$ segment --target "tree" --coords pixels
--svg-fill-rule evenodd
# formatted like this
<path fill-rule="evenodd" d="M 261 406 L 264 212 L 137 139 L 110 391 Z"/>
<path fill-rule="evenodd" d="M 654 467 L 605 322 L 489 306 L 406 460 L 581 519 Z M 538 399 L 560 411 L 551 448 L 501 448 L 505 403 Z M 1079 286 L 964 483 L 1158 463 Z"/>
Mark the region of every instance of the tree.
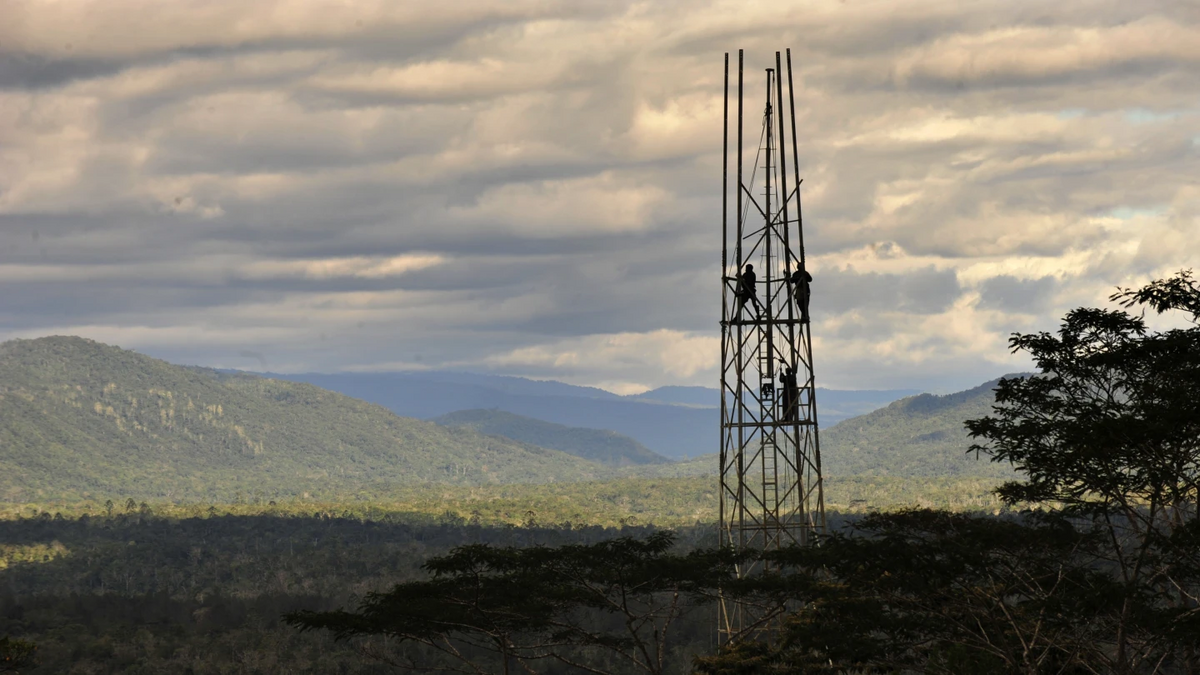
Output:
<path fill-rule="evenodd" d="M 1014 351 L 1029 352 L 1041 373 L 1032 377 L 1000 380 L 993 416 L 966 422 L 972 436 L 983 440 L 971 449 L 1014 465 L 1025 477 L 1002 486 L 997 492 L 1008 504 L 1031 503 L 1061 508 L 1062 513 L 1085 520 L 1108 540 L 1107 560 L 1121 587 L 1121 606 L 1115 615 L 1102 617 L 1108 623 L 1111 672 L 1130 673 L 1161 663 L 1185 663 L 1188 672 L 1200 672 L 1197 649 L 1200 566 L 1195 546 L 1200 520 L 1200 325 L 1200 292 L 1188 270 L 1136 290 L 1122 289 L 1110 298 L 1125 306 L 1183 315 L 1191 327 L 1150 331 L 1143 313 L 1135 316 L 1123 311 L 1082 308 L 1069 312 L 1057 334 L 1015 335 L 1010 342 Z"/>
<path fill-rule="evenodd" d="M 287 622 L 303 630 L 328 629 L 339 639 L 368 636 L 385 636 L 429 648 L 424 654 L 374 653 L 409 670 L 509 673 L 514 667 L 533 673 L 540 663 L 556 663 L 595 673 L 638 670 L 650 673 L 664 673 L 672 652 L 671 629 L 680 617 L 697 606 L 688 599 L 709 597 L 718 585 L 732 577 L 732 555 L 713 551 L 673 555 L 674 534 L 661 532 L 642 539 L 624 537 L 589 545 L 520 548 L 477 545 L 456 548 L 448 555 L 430 559 L 423 567 L 433 575 L 429 580 L 401 584 L 386 593 L 368 595 L 356 612 L 297 612 L 284 616 Z M 430 657 L 431 651 L 445 660 L 436 664 Z"/>
<path fill-rule="evenodd" d="M 0 673 L 18 673 L 21 668 L 34 666 L 37 649 L 36 645 L 30 642 L 5 636 L 0 639 Z"/>
<path fill-rule="evenodd" d="M 816 547 L 796 547 L 762 554 L 784 573 L 742 579 L 725 588 L 731 596 L 763 602 L 801 602 L 783 622 L 776 642 L 736 644 L 716 655 L 697 659 L 697 671 L 713 675 L 754 672 L 771 673 L 918 672 L 954 675 L 961 673 L 1081 673 L 1098 664 L 1088 648 L 1094 637 L 1091 627 L 1079 618 L 1093 614 L 1113 596 L 1110 578 L 1085 564 L 1101 542 L 1091 533 L 1078 531 L 1060 514 L 1028 513 L 1003 519 L 930 510 L 911 510 L 867 516 L 853 524 L 852 531 L 831 533 Z"/>

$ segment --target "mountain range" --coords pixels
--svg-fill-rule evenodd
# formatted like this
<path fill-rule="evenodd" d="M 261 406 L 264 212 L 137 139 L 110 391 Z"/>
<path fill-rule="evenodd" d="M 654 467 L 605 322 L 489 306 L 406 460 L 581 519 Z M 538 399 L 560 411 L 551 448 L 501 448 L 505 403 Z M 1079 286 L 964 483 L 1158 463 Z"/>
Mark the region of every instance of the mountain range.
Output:
<path fill-rule="evenodd" d="M 458 408 L 426 421 L 400 416 L 374 401 L 363 401 L 307 383 L 176 365 L 81 338 L 55 337 L 0 343 L 0 500 L 137 498 L 194 501 L 235 499 L 238 494 L 268 497 L 372 495 L 419 484 L 471 485 L 584 481 L 636 476 L 666 478 L 715 474 L 715 454 L 673 463 L 635 436 L 537 419 L 497 408 L 472 407 L 480 398 L 460 400 Z M 969 442 L 961 422 L 990 413 L 994 381 L 957 394 L 907 396 L 821 431 L 823 465 L 827 476 L 875 476 L 919 479 L 964 477 L 998 480 L 1011 475 L 1010 469 L 966 456 Z M 485 400 L 496 395 L 548 405 L 557 398 L 578 414 L 602 403 L 616 410 L 657 412 L 661 434 L 672 431 L 664 421 L 703 419 L 702 429 L 673 428 L 681 436 L 713 442 L 716 411 L 699 403 L 712 391 L 674 386 L 630 397 L 558 383 L 462 374 L 436 374 L 420 382 L 445 397 L 456 391 L 475 391 Z M 346 380 L 352 382 L 397 381 L 390 376 Z M 849 402 L 868 406 L 871 399 L 859 393 Z"/>
<path fill-rule="evenodd" d="M 621 396 L 596 388 L 502 376 L 436 371 L 410 371 L 393 373 L 283 374 L 263 373 L 267 377 L 307 383 L 384 406 L 399 416 L 429 419 L 466 409 L 492 409 L 566 426 L 611 431 L 631 437 L 653 452 L 677 461 L 713 452 L 716 447 L 720 394 L 718 389 L 703 387 L 664 387 L 632 396 Z M 913 390 L 846 391 L 817 388 L 822 424 L 826 427 L 920 392 Z"/>
<path fill-rule="evenodd" d="M 841 477 L 892 477 L 919 480 L 955 478 L 973 478 L 999 481 L 1013 477 L 1013 471 L 1008 465 L 991 463 L 985 456 L 966 453 L 972 442 L 962 422 L 991 414 L 997 379 L 965 391 L 944 395 L 921 394 L 904 398 L 869 413 L 846 420 L 819 432 L 823 475 Z M 718 456 L 714 453 L 656 469 L 659 475 L 670 476 L 714 475 L 719 471 Z"/>
<path fill-rule="evenodd" d="M 53 337 L 0 343 L 0 500 L 21 501 L 42 497 L 115 497 L 228 500 L 241 491 L 275 495 L 351 494 L 367 485 L 399 485 L 432 482 L 470 484 L 596 480 L 611 475 L 603 466 L 569 454 L 472 430 L 397 416 L 379 406 L 306 384 L 169 364 L 143 355 L 76 337 Z"/>

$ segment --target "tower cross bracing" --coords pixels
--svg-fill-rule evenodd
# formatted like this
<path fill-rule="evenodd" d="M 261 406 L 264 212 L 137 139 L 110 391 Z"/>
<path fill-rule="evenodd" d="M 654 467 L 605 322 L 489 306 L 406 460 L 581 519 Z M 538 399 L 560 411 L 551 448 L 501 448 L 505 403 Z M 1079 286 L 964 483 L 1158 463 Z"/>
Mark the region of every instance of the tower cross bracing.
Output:
<path fill-rule="evenodd" d="M 729 55 L 725 54 L 725 99 L 721 346 L 720 544 L 740 550 L 768 550 L 811 543 L 813 534 L 825 528 L 825 519 L 808 300 L 809 296 L 802 223 L 793 85 L 790 49 L 786 55 L 786 101 L 781 53 L 775 53 L 775 67 L 766 69 L 765 100 L 753 160 L 747 173 L 745 165 L 743 52 L 739 49 L 736 99 L 735 183 L 730 190 L 730 128 Z M 723 597 L 718 608 L 720 641 L 753 638 L 769 630 L 783 608 L 759 606 Z M 742 564 L 737 575 L 744 577 L 769 571 L 764 562 Z"/>

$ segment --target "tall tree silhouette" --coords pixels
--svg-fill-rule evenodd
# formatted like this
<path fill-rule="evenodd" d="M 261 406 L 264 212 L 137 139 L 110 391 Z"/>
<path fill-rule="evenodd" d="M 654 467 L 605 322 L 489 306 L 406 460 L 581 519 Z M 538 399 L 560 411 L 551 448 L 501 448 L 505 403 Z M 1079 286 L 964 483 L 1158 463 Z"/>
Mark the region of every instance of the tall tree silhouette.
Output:
<path fill-rule="evenodd" d="M 396 585 L 390 592 L 368 595 L 356 612 L 297 612 L 285 616 L 287 622 L 304 630 L 329 629 L 339 639 L 368 636 L 387 636 L 400 642 L 424 645 L 446 659 L 442 662 L 431 662 L 428 651 L 416 658 L 399 650 L 374 652 L 382 659 L 409 670 L 480 672 L 534 672 L 538 664 L 568 666 L 592 673 L 623 672 L 664 673 L 670 664 L 674 646 L 672 628 L 684 614 L 697 608 L 691 599 L 707 597 L 733 574 L 732 556 L 718 551 L 673 554 L 674 534 L 660 531 L 644 539 L 624 537 L 595 544 L 524 548 L 475 545 L 456 548 L 449 555 L 432 558 L 424 566 L 432 579 Z"/>

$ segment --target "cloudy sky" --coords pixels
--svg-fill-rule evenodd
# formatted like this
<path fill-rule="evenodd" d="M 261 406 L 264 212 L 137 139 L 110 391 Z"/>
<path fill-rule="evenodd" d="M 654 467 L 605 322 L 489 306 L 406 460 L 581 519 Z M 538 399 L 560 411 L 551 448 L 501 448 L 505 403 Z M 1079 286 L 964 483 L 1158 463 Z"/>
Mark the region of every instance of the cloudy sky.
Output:
<path fill-rule="evenodd" d="M 948 392 L 1027 365 L 1005 349 L 1008 333 L 1050 328 L 1068 307 L 1103 304 L 1113 288 L 1200 264 L 1200 5 L 1192 1 L 864 1 L 758 2 L 527 0 L 426 2 L 271 0 L 0 1 L 0 339 L 74 333 L 178 362 L 282 372 L 434 368 L 507 373 L 601 386 L 624 393 L 666 384 L 715 384 L 718 367 L 722 54 L 744 48 L 753 93 L 777 49 L 793 49 L 808 250 L 814 281 L 814 332 L 818 383 L 835 388 L 915 387 Z"/>

